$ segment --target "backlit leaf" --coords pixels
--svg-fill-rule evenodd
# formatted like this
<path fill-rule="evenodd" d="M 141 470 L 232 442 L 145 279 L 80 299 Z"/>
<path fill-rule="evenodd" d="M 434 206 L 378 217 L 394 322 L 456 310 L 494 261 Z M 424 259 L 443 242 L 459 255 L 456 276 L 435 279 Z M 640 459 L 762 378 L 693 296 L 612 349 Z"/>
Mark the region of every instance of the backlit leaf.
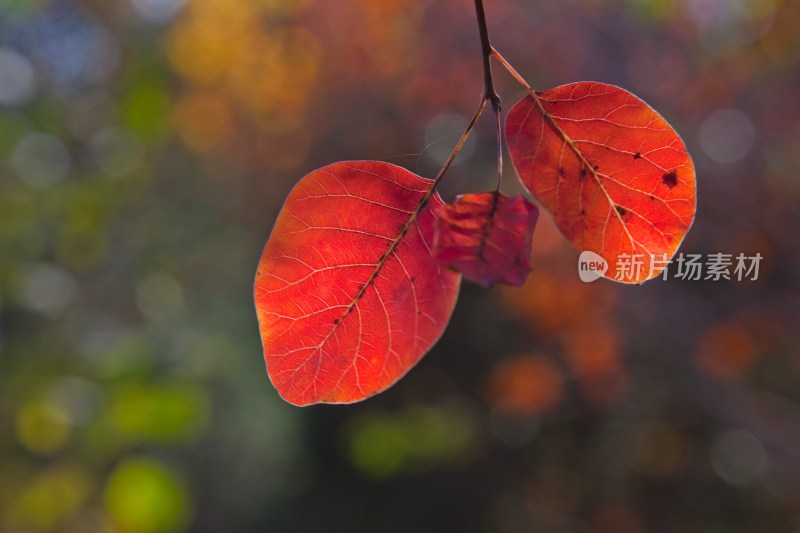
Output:
<path fill-rule="evenodd" d="M 489 287 L 497 282 L 515 286 L 523 285 L 531 269 L 528 260 L 530 255 L 532 234 L 538 217 L 538 208 L 522 196 L 509 197 L 495 192 L 461 195 L 451 204 L 447 204 L 437 222 L 434 244 L 434 257 L 443 264 L 460 272 L 467 278 L 485 287 Z"/>
<path fill-rule="evenodd" d="M 696 204 L 695 169 L 680 137 L 660 115 L 636 96 L 615 86 L 592 82 L 578 82 L 526 96 L 511 109 L 506 120 L 506 136 L 512 159 L 522 182 L 545 208 L 551 212 L 560 230 L 581 250 L 590 250 L 604 257 L 609 265 L 607 277 L 621 282 L 638 283 L 657 276 L 663 269 L 663 261 L 673 256 L 693 222 Z"/>
<path fill-rule="evenodd" d="M 290 194 L 280 214 L 262 256 L 255 283 L 255 300 L 267 367 L 272 382 L 285 400 L 298 406 L 319 403 L 347 403 L 361 400 L 387 389 L 417 363 L 442 334 L 455 304 L 461 276 L 438 265 L 431 256 L 435 220 L 444 203 L 435 192 L 423 207 L 422 202 L 432 182 L 399 167 L 381 162 L 341 162 L 318 170 L 304 177 Z"/>

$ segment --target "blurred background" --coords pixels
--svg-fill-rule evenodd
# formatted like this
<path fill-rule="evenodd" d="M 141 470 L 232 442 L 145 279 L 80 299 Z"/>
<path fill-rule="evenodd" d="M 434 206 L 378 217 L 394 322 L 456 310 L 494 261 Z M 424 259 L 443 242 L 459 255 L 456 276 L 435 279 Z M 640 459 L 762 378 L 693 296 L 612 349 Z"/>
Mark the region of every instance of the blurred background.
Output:
<path fill-rule="evenodd" d="M 134 533 L 287 531 L 692 533 L 800 532 L 800 3 L 792 0 L 485 0 L 493 43 L 538 90 L 582 79 L 620 84 L 648 101 L 682 133 L 698 167 L 699 211 L 682 252 L 762 254 L 758 281 L 652 281 L 640 287 L 578 281 L 575 251 L 543 216 L 534 238 L 533 272 L 525 288 L 482 290 L 465 282 L 453 320 L 441 341 L 413 371 L 390 390 L 359 405 L 294 408 L 282 402 L 266 377 L 251 293 L 256 264 L 282 201 L 301 176 L 322 165 L 344 159 L 381 159 L 431 178 L 450 151 L 483 90 L 479 47 L 472 0 L 0 0 L 0 532 Z M 495 144 L 492 120 L 487 115 L 440 189 L 444 197 L 492 188 Z M 523 95 L 519 85 L 495 67 L 506 108 Z M 520 191 L 509 165 L 504 191 Z"/>

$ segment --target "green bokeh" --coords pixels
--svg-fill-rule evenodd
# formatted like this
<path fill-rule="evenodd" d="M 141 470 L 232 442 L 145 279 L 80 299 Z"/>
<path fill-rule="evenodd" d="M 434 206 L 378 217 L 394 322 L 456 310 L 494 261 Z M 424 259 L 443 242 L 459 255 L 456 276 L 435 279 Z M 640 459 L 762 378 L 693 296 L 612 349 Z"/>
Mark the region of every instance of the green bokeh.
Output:
<path fill-rule="evenodd" d="M 191 512 L 191 502 L 183 483 L 171 469 L 159 461 L 142 457 L 124 459 L 113 471 L 110 475 L 104 491 L 104 502 L 109 514 L 125 533 L 166 533 L 182 531 L 187 527 L 187 522 Z"/>

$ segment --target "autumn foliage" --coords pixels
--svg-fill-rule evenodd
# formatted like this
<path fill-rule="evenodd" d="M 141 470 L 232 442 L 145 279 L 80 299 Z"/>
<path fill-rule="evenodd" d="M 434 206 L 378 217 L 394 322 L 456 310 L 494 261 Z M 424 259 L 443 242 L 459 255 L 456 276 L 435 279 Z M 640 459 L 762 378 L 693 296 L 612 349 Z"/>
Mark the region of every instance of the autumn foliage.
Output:
<path fill-rule="evenodd" d="M 504 138 L 522 184 L 552 217 L 560 230 L 579 250 L 592 250 L 609 262 L 608 278 L 617 282 L 640 283 L 657 276 L 682 242 L 694 219 L 696 190 L 694 166 L 680 137 L 662 117 L 640 99 L 619 87 L 593 82 L 575 83 L 536 93 L 499 53 L 489 47 L 487 34 L 483 32 L 486 86 L 479 108 L 440 173 L 431 181 L 394 165 L 373 161 L 342 162 L 314 171 L 299 182 L 284 205 L 261 258 L 255 284 L 255 299 L 269 377 L 283 398 L 296 405 L 357 402 L 386 389 L 413 367 L 441 336 L 455 305 L 461 274 L 485 287 L 497 283 L 521 287 L 531 270 L 528 260 L 539 209 L 522 196 L 511 198 L 499 194 L 503 151 L 498 152 L 498 191 L 463 195 L 447 206 L 434 191 L 489 102 L 498 120 L 498 147 Z M 529 92 L 508 113 L 504 133 L 500 123 L 499 98 L 494 91 L 489 64 L 491 57 L 499 60 Z M 619 266 L 637 256 L 645 267 L 628 274 Z"/>
<path fill-rule="evenodd" d="M 448 321 L 456 301 L 460 276 L 431 260 L 434 224 L 443 203 L 435 192 L 420 210 L 421 202 L 430 188 L 430 182 L 402 168 L 379 162 L 342 162 L 317 170 L 301 180 L 289 196 L 264 251 L 256 279 L 256 303 L 268 370 L 274 385 L 288 402 L 300 405 L 322 402 L 347 403 L 360 400 L 386 389 L 409 370 L 438 339 Z"/>
<path fill-rule="evenodd" d="M 666 121 L 642 100 L 619 87 L 593 82 L 579 82 L 526 96 L 510 110 L 506 123 L 506 136 L 513 162 L 524 185 L 553 216 L 562 233 L 580 249 L 596 252 L 609 262 L 608 274 L 616 281 L 638 283 L 658 276 L 681 243 L 694 219 L 696 187 L 694 166 L 682 140 Z M 641 256 L 647 264 L 636 275 L 622 276 L 618 267 L 619 258 Z"/>
<path fill-rule="evenodd" d="M 522 196 L 509 197 L 496 192 L 492 193 L 468 194 L 460 196 L 451 204 L 446 205 L 437 221 L 433 255 L 441 263 L 460 272 L 467 278 L 485 287 L 500 283 L 518 287 L 523 285 L 531 269 L 528 259 L 531 251 L 531 239 L 539 214 L 537 207 Z"/>

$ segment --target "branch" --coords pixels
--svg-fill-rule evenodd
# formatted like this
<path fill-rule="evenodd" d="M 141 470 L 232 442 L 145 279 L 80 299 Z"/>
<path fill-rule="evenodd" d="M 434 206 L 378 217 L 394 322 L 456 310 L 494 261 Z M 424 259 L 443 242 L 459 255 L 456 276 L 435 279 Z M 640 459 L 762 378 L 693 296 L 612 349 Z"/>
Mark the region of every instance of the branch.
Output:
<path fill-rule="evenodd" d="M 479 29 L 482 48 L 484 79 L 484 98 L 490 101 L 493 109 L 495 113 L 499 113 L 500 109 L 501 100 L 495 89 L 494 84 L 491 67 L 492 47 L 490 42 L 483 4 L 483 0 L 475 0 L 475 6 Z"/>

